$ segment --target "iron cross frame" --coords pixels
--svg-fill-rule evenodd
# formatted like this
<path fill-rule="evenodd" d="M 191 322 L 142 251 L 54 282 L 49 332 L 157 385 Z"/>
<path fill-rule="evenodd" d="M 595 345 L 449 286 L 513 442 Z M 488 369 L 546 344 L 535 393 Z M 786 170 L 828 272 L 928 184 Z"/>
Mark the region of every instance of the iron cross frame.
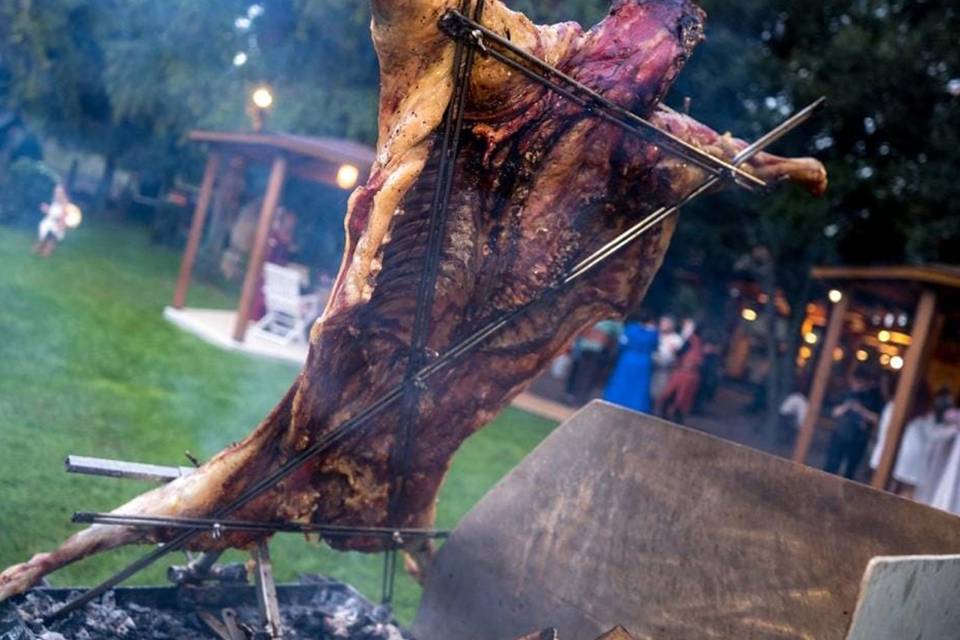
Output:
<path fill-rule="evenodd" d="M 704 169 L 708 175 L 701 183 L 673 205 L 661 207 L 587 257 L 572 266 L 537 298 L 511 311 L 506 312 L 441 354 L 428 354 L 422 349 L 429 331 L 429 318 L 414 325 L 410 363 L 404 381 L 390 389 L 368 407 L 323 435 L 312 445 L 251 486 L 238 497 L 212 514 L 210 522 L 221 521 L 271 488 L 312 459 L 348 437 L 356 434 L 406 397 L 408 407 L 417 407 L 410 399 L 426 389 L 429 380 L 456 363 L 533 308 L 546 303 L 569 286 L 607 261 L 674 213 L 724 180 L 729 180 L 747 188 L 767 185 L 740 169 L 741 165 L 809 119 L 825 102 L 823 97 L 797 113 L 744 149 L 729 164 L 710 156 L 680 140 L 671 141 L 668 134 L 636 115 L 621 108 L 542 61 L 518 49 L 461 12 L 449 11 L 441 18 L 440 28 L 456 41 L 454 94 L 444 122 L 442 169 L 436 186 L 426 264 L 418 298 L 417 313 L 428 317 L 436 282 L 436 263 L 442 243 L 446 209 L 452 187 L 453 169 L 461 131 L 467 79 L 477 51 L 489 55 L 580 105 L 586 110 L 637 135 L 651 136 L 667 150 Z M 60 617 L 88 603 L 171 552 L 184 548 L 189 542 L 210 529 L 205 523 L 184 530 L 103 582 L 66 603 L 48 616 L 48 620 Z M 410 433 L 408 428 L 398 461 L 402 475 Z M 484 0 L 478 0 L 474 16 L 481 17 Z M 470 0 L 462 0 L 461 9 L 466 12 Z M 518 58 L 513 59 L 497 47 Z"/>

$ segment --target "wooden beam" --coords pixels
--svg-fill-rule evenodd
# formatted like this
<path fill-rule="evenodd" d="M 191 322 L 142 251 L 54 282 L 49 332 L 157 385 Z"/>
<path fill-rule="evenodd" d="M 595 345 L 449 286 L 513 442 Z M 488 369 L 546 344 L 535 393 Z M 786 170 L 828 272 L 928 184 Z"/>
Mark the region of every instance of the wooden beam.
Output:
<path fill-rule="evenodd" d="M 267 244 L 274 217 L 280 198 L 287 172 L 287 159 L 282 155 L 277 155 L 273 161 L 266 191 L 260 212 L 258 226 L 245 277 L 233 335 L 234 340 L 241 342 L 244 340 L 256 293 L 256 289 L 260 281 L 263 267 L 265 261 Z"/>
<path fill-rule="evenodd" d="M 935 292 L 931 290 L 925 290 L 921 295 L 914 317 L 914 325 L 911 344 L 906 352 L 902 369 L 894 398 L 894 404 L 880 462 L 871 482 L 873 488 L 884 489 L 888 483 L 896 458 L 906 421 L 922 375 L 924 355 L 928 353 L 927 346 L 936 310 L 937 300 Z"/>
<path fill-rule="evenodd" d="M 809 406 L 798 436 L 793 457 L 794 461 L 803 464 L 806 460 L 812 442 L 823 405 L 833 365 L 833 353 L 839 343 L 851 295 L 848 290 L 839 302 L 834 304 L 816 367 L 809 398 Z"/>
<path fill-rule="evenodd" d="M 173 308 L 182 309 L 185 305 L 190 282 L 212 196 L 214 183 L 218 172 L 221 160 L 221 153 L 217 150 L 211 150 L 208 156 L 205 168 L 200 191 L 193 216 L 187 244 L 182 259 L 173 299 Z"/>

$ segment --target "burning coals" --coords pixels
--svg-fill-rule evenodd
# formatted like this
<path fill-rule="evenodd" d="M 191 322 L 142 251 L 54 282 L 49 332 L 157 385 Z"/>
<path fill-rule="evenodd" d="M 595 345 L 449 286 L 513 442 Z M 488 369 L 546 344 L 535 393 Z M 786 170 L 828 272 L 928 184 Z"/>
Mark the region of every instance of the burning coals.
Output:
<path fill-rule="evenodd" d="M 73 594 L 67 590 L 35 590 L 14 600 L 5 609 L 0 606 L 0 640 L 38 639 L 47 640 L 152 640 L 156 639 L 199 640 L 227 638 L 260 638 L 263 627 L 251 588 L 217 586 L 200 588 L 122 589 L 106 594 L 100 600 L 47 625 L 41 621 Z M 309 639 L 314 640 L 412 640 L 411 636 L 396 624 L 388 607 L 374 605 L 352 587 L 324 577 L 307 575 L 296 585 L 279 586 L 285 640 Z"/>

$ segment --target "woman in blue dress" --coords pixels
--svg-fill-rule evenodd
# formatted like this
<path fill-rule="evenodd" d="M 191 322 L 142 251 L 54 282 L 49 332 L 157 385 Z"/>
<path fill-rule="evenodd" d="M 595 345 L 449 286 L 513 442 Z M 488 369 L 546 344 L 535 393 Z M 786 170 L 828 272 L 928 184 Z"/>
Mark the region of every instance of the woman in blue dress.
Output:
<path fill-rule="evenodd" d="M 658 346 L 658 332 L 651 315 L 645 314 L 639 318 L 629 318 L 620 339 L 620 353 L 615 367 L 604 392 L 603 398 L 608 401 L 640 412 L 651 413 L 650 387 L 653 367 L 652 355 Z"/>

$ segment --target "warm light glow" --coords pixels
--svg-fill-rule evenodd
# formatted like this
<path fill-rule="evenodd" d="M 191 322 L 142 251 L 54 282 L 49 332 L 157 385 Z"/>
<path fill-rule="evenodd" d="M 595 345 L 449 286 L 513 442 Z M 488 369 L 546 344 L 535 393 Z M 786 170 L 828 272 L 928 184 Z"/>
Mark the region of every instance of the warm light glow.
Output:
<path fill-rule="evenodd" d="M 807 346 L 802 346 L 799 350 L 799 354 L 802 359 L 808 359 L 812 357 L 813 353 L 811 348 Z"/>
<path fill-rule="evenodd" d="M 843 293 L 837 289 L 833 289 L 829 291 L 828 296 L 829 300 L 833 303 L 836 304 L 842 301 L 843 297 Z"/>
<path fill-rule="evenodd" d="M 890 332 L 890 342 L 900 345 L 905 346 L 910 346 L 912 342 L 911 336 L 905 333 L 893 331 L 894 332 Z"/>
<path fill-rule="evenodd" d="M 758 316 L 757 312 L 753 309 L 749 308 L 743 308 L 741 315 L 743 319 L 749 322 L 753 322 L 753 321 L 757 320 Z"/>
<path fill-rule="evenodd" d="M 865 350 L 861 349 L 856 352 L 856 359 L 860 362 L 866 362 L 869 358 L 869 353 Z"/>
<path fill-rule="evenodd" d="M 890 367 L 894 370 L 898 370 L 902 369 L 904 365 L 904 359 L 900 356 L 894 356 L 889 360 Z"/>
<path fill-rule="evenodd" d="M 78 206 L 70 202 L 66 207 L 64 219 L 64 223 L 67 227 L 72 229 L 78 227 L 82 221 L 82 212 Z"/>
<path fill-rule="evenodd" d="M 880 363 L 884 366 L 886 366 L 890 364 L 891 360 L 891 356 L 887 354 L 882 354 L 880 357 Z"/>
<path fill-rule="evenodd" d="M 274 101 L 274 97 L 269 89 L 265 87 L 259 87 L 252 94 L 252 101 L 259 109 L 266 109 L 272 106 Z"/>
<path fill-rule="evenodd" d="M 833 361 L 841 361 L 844 357 L 844 350 L 838 347 L 833 350 Z"/>
<path fill-rule="evenodd" d="M 766 304 L 769 302 L 770 298 L 768 294 L 764 293 L 760 293 L 758 296 L 758 302 L 761 304 Z"/>
<path fill-rule="evenodd" d="M 890 331 L 885 330 L 881 330 L 877 335 L 878 340 L 881 342 L 886 343 L 890 341 L 892 337 Z"/>
<path fill-rule="evenodd" d="M 812 332 L 808 332 L 804 337 L 805 342 L 811 345 L 817 344 L 818 340 L 818 336 Z"/>
<path fill-rule="evenodd" d="M 343 189 L 351 189 L 357 184 L 359 177 L 359 168 L 349 164 L 345 164 L 339 167 L 336 178 L 336 182 L 339 187 Z"/>

